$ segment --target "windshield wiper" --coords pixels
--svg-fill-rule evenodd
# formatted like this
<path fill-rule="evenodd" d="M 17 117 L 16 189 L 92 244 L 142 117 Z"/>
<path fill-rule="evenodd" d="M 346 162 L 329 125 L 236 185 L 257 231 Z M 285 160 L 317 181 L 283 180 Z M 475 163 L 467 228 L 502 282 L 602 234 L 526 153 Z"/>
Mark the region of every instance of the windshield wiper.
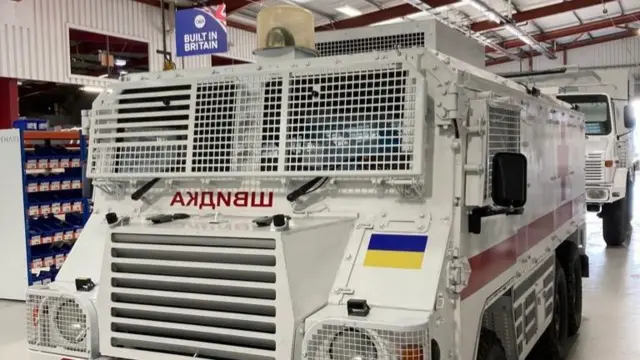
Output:
<path fill-rule="evenodd" d="M 141 199 L 160 179 L 161 178 L 154 178 L 141 186 L 141 187 L 134 192 L 132 193 L 131 198 L 132 200 L 137 201 Z"/>
<path fill-rule="evenodd" d="M 292 202 L 296 201 L 300 197 L 311 193 L 317 190 L 321 187 L 327 182 L 328 178 L 326 177 L 316 177 L 301 186 L 290 193 L 286 197 L 287 201 Z M 313 189 L 312 188 L 316 185 L 321 181 L 323 182 Z"/>

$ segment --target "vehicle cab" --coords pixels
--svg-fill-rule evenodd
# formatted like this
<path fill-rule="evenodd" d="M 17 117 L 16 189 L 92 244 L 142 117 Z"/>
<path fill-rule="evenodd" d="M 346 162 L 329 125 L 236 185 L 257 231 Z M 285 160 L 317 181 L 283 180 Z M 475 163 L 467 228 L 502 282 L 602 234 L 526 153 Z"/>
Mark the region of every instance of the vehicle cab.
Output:
<path fill-rule="evenodd" d="M 625 197 L 626 191 L 627 162 L 632 159 L 628 148 L 631 142 L 632 125 L 630 130 L 625 124 L 624 114 L 627 100 L 615 100 L 607 93 L 566 93 L 557 95 L 557 98 L 570 104 L 585 114 L 586 151 L 585 156 L 585 179 L 588 210 L 599 211 L 603 203 L 614 202 Z"/>
<path fill-rule="evenodd" d="M 535 88 L 539 92 L 555 96 L 585 114 L 585 128 L 586 140 L 584 164 L 585 168 L 586 202 L 588 211 L 597 212 L 603 220 L 603 236 L 607 245 L 620 246 L 628 240 L 631 232 L 630 222 L 632 217 L 632 194 L 636 168 L 634 159 L 635 153 L 633 133 L 635 125 L 635 116 L 628 99 L 633 98 L 630 72 L 626 69 L 592 70 L 583 70 L 573 66 L 569 67 L 524 73 L 500 74 L 521 84 L 531 91 Z"/>

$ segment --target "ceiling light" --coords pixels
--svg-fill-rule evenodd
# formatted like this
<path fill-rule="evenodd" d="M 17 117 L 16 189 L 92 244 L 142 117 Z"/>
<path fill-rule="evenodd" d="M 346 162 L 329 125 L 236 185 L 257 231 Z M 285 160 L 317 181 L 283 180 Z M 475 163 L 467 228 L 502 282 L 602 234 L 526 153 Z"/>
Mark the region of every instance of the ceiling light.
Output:
<path fill-rule="evenodd" d="M 104 88 L 99 87 L 85 86 L 80 89 L 81 90 L 87 92 L 96 93 L 100 93 L 104 91 Z"/>
<path fill-rule="evenodd" d="M 500 18 L 496 14 L 491 11 L 485 6 L 479 2 L 472 0 L 463 0 L 462 3 L 470 5 L 479 11 L 490 20 L 495 22 L 498 24 L 502 23 L 501 22 Z"/>
<path fill-rule="evenodd" d="M 395 18 L 388 20 L 387 20 L 372 24 L 369 26 L 375 26 L 388 25 L 396 23 L 399 23 L 404 21 L 404 18 L 400 17 L 396 18 Z"/>
<path fill-rule="evenodd" d="M 347 5 L 339 7 L 335 10 L 347 16 L 352 17 L 358 16 L 362 14 L 362 12 L 350 6 Z"/>
<path fill-rule="evenodd" d="M 127 60 L 123 59 L 115 59 L 115 65 L 119 67 L 126 66 L 127 62 Z"/>

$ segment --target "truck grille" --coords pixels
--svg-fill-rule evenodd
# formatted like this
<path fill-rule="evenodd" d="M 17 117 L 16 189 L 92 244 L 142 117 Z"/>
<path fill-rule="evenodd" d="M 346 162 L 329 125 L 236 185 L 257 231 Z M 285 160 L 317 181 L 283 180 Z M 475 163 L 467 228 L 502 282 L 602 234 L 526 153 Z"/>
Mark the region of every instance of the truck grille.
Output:
<path fill-rule="evenodd" d="M 587 155 L 585 163 L 585 182 L 588 184 L 600 184 L 604 182 L 604 161 L 603 154 L 599 153 L 591 153 Z"/>
<path fill-rule="evenodd" d="M 113 234 L 111 241 L 107 291 L 109 315 L 99 321 L 108 321 L 109 345 L 114 348 L 127 349 L 129 356 L 141 360 L 156 359 L 159 353 L 176 356 L 176 358 L 264 360 L 275 359 L 276 341 L 276 270 L 275 239 L 236 239 L 216 237 L 195 237 L 164 235 Z"/>

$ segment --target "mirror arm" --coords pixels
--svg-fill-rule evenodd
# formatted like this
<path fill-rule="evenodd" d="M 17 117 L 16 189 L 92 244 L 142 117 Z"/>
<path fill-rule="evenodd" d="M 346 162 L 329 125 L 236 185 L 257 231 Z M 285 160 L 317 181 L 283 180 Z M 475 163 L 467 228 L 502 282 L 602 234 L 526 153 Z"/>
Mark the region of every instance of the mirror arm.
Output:
<path fill-rule="evenodd" d="M 618 135 L 617 136 L 617 140 L 620 140 L 621 137 L 631 134 L 634 130 L 630 130 L 622 134 Z"/>
<path fill-rule="evenodd" d="M 513 215 L 520 215 L 524 213 L 524 208 L 502 207 L 498 207 L 492 206 L 486 205 L 488 206 L 475 207 L 471 209 L 468 215 L 468 232 L 475 234 L 480 234 L 482 229 L 481 222 L 482 218 L 498 215 L 504 215 L 508 216 Z"/>

